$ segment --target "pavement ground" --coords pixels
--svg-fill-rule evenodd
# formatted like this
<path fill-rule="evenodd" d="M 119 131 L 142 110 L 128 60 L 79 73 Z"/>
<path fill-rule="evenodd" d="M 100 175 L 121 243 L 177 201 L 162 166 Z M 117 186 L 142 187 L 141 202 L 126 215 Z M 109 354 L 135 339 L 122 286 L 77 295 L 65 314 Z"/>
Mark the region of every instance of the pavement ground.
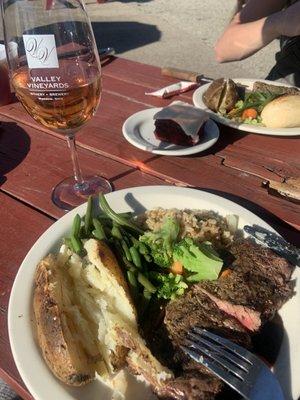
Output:
<path fill-rule="evenodd" d="M 229 21 L 235 8 L 236 0 L 118 0 L 111 0 L 102 4 L 95 3 L 95 0 L 87 0 L 87 9 L 93 24 L 96 39 L 101 47 L 113 46 L 121 57 L 158 66 L 170 66 L 200 72 L 207 76 L 215 78 L 220 76 L 251 78 L 264 78 L 274 63 L 274 56 L 278 48 L 278 43 L 275 41 L 252 57 L 242 61 L 220 64 L 215 61 L 213 48 L 216 41 Z"/>

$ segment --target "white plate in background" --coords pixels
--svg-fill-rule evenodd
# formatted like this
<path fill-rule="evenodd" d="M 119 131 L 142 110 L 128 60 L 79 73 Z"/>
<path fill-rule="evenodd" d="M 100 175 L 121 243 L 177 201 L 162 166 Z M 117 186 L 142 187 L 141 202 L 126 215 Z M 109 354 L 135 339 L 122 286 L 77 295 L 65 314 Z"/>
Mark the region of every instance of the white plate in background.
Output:
<path fill-rule="evenodd" d="M 219 129 L 215 122 L 209 119 L 205 124 L 203 133 L 200 138 L 200 142 L 193 146 L 181 146 L 174 144 L 160 141 L 155 137 L 154 132 L 155 128 L 153 116 L 163 108 L 150 108 L 137 112 L 128 118 L 123 125 L 122 132 L 127 141 L 136 147 L 142 150 L 161 155 L 174 156 L 178 156 L 189 155 L 201 152 L 209 148 L 215 144 L 219 137 Z"/>

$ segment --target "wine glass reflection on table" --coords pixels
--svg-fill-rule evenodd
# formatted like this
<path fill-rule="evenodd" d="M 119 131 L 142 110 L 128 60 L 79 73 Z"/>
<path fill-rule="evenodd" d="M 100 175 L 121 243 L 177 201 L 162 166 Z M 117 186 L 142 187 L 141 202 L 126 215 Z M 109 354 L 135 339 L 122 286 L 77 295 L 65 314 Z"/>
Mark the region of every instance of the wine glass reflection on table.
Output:
<path fill-rule="evenodd" d="M 83 176 L 80 167 L 75 142 L 75 134 L 81 127 L 93 117 L 99 104 L 102 89 L 101 84 L 101 68 L 91 24 L 83 4 L 80 0 L 70 0 L 62 2 L 53 2 L 50 8 L 44 0 L 2 0 L 2 17 L 5 41 L 12 85 L 18 98 L 28 113 L 40 124 L 66 136 L 73 164 L 74 176 L 66 178 L 55 187 L 52 193 L 52 201 L 61 208 L 69 210 L 84 202 L 89 195 L 100 193 L 106 193 L 112 190 L 110 183 L 102 177 L 96 175 L 92 176 Z"/>

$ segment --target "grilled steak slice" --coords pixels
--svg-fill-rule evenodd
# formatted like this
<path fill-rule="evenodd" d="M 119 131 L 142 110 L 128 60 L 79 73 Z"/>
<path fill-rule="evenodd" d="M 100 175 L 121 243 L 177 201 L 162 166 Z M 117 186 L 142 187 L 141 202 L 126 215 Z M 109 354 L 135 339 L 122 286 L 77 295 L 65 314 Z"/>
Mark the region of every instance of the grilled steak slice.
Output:
<path fill-rule="evenodd" d="M 250 337 L 247 331 L 237 320 L 220 309 L 211 298 L 204 293 L 200 285 L 192 285 L 190 290 L 183 296 L 169 303 L 166 308 L 166 314 L 164 320 L 165 325 L 173 345 L 178 346 L 184 342 L 187 332 L 196 325 L 205 328 L 209 329 L 222 336 L 225 336 L 245 346 L 250 345 Z"/>
<path fill-rule="evenodd" d="M 210 400 L 215 398 L 216 394 L 220 392 L 224 384 L 203 366 L 195 362 L 188 357 L 180 350 L 179 345 L 183 343 L 187 333 L 191 327 L 196 325 L 204 327 L 248 347 L 252 344 L 247 330 L 238 322 L 238 320 L 220 309 L 212 299 L 203 291 L 199 285 L 194 285 L 185 295 L 167 304 L 165 311 L 164 323 L 156 331 L 148 341 L 152 352 L 162 363 L 172 369 L 175 374 L 176 378 L 168 382 L 164 388 L 158 394 L 159 398 L 166 399 L 195 400 Z"/>
<path fill-rule="evenodd" d="M 261 313 L 261 318 L 263 322 L 273 317 L 276 312 L 294 293 L 294 281 L 289 281 L 283 285 L 277 286 L 267 278 L 266 278 L 261 275 L 256 273 L 255 270 L 242 273 L 234 270 L 225 278 L 220 278 L 216 281 L 206 281 L 201 283 L 201 287 L 217 297 L 217 298 L 250 308 Z"/>
<path fill-rule="evenodd" d="M 291 276 L 293 271 L 293 267 L 287 260 L 273 252 L 272 250 L 261 246 L 249 239 L 245 239 L 234 242 L 229 251 L 235 256 L 235 260 L 233 264 L 236 270 L 246 273 L 254 271 L 256 274 L 268 279 L 272 283 L 277 286 L 284 284 L 291 279 Z"/>
<path fill-rule="evenodd" d="M 260 313 L 250 308 L 240 305 L 236 305 L 229 302 L 225 300 L 221 300 L 205 290 L 206 289 L 201 289 L 203 293 L 207 295 L 217 306 L 222 311 L 238 320 L 244 327 L 251 331 L 256 331 L 260 328 L 261 324 Z"/>
<path fill-rule="evenodd" d="M 293 268 L 287 261 L 270 250 L 262 247 L 249 240 L 241 240 L 232 246 L 231 251 L 235 256 L 235 260 L 232 267 L 233 269 L 229 275 L 223 278 L 222 277 L 215 281 L 204 281 L 200 283 L 201 287 L 219 299 L 228 301 L 234 304 L 244 306 L 254 310 L 260 312 L 263 322 L 273 317 L 274 315 L 287 300 L 293 296 L 294 290 L 294 282 L 290 280 Z"/>
<path fill-rule="evenodd" d="M 215 399 L 216 395 L 220 392 L 223 386 L 222 382 L 218 379 L 213 376 L 210 376 L 206 374 L 202 374 L 199 372 L 188 372 L 180 376 L 175 379 L 168 382 L 165 386 L 159 397 L 162 399 L 187 400 L 185 399 L 194 400 L 211 400 Z"/>
<path fill-rule="evenodd" d="M 261 322 L 265 322 L 272 317 L 279 308 L 293 295 L 294 283 L 291 279 L 293 268 L 287 261 L 271 251 L 256 244 L 249 240 L 238 240 L 230 249 L 235 258 L 232 264 L 230 274 L 213 281 L 203 281 L 192 286 L 184 295 L 166 305 L 163 323 L 152 337 L 150 347 L 156 357 L 164 364 L 173 369 L 176 378 L 168 382 L 159 394 L 159 398 L 166 399 L 189 400 L 209 400 L 223 398 L 224 384 L 204 367 L 183 354 L 179 346 L 183 344 L 189 330 L 196 325 L 210 330 L 221 336 L 226 337 L 247 348 L 252 348 L 251 335 L 255 340 L 260 336 L 252 334 L 259 332 Z M 234 395 L 229 393 L 228 399 L 233 400 Z"/>

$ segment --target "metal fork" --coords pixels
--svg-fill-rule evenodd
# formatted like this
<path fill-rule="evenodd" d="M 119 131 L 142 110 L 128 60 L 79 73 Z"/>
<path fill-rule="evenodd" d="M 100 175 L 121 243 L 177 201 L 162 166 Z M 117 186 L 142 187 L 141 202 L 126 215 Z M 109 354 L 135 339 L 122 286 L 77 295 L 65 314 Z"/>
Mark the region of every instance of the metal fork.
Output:
<path fill-rule="evenodd" d="M 194 360 L 208 368 L 212 372 L 240 394 L 246 399 L 251 400 L 284 400 L 283 393 L 278 381 L 268 367 L 256 356 L 247 350 L 229 340 L 216 335 L 204 329 L 194 327 L 188 334 L 186 342 L 186 346 L 181 346 L 182 350 Z"/>

